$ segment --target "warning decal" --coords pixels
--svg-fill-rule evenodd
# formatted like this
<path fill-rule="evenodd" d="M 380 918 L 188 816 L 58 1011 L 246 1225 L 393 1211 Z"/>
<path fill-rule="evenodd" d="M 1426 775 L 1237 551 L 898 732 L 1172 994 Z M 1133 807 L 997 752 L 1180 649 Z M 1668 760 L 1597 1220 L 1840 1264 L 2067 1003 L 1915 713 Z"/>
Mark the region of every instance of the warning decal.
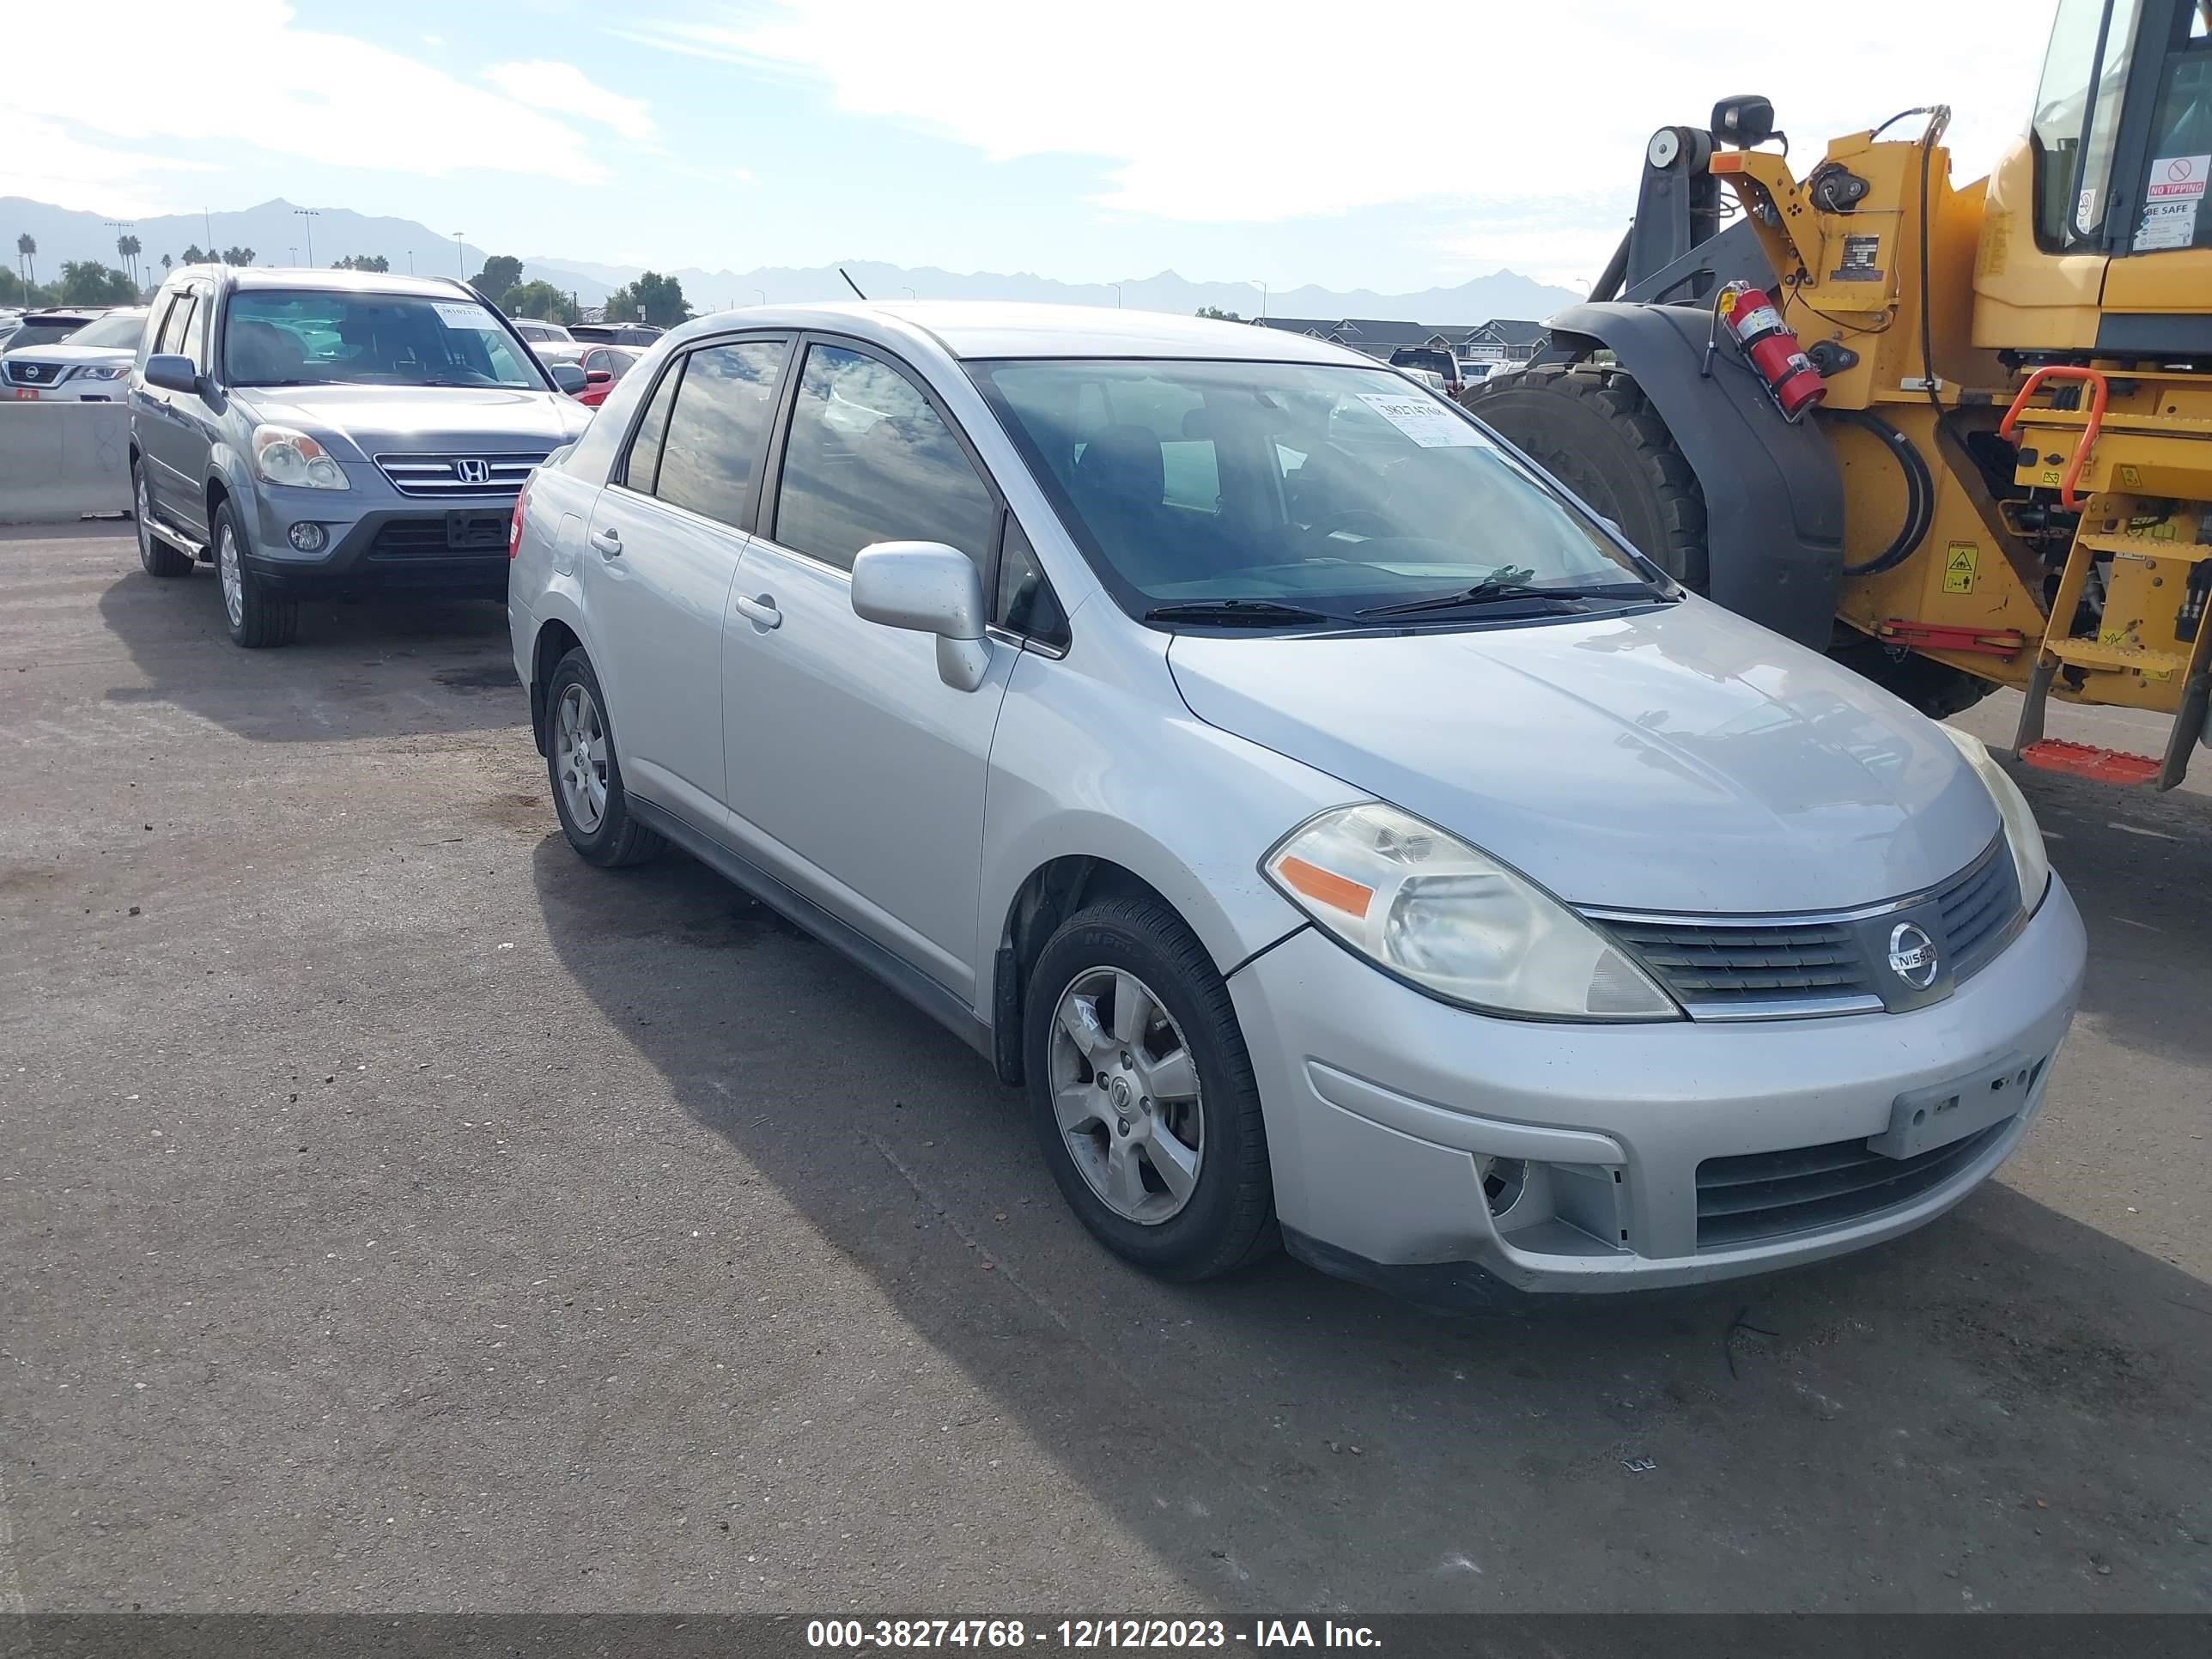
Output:
<path fill-rule="evenodd" d="M 1978 559 L 1978 545 L 1970 542 L 1952 542 L 1948 547 L 1942 589 L 1947 592 L 1966 593 L 1974 590 Z"/>
<path fill-rule="evenodd" d="M 2212 155 L 2162 157 L 2153 161 L 2149 171 L 2142 215 L 2133 244 L 2136 252 L 2190 247 L 2195 240 L 2198 212 L 2205 194 L 2208 177 L 2212 177 Z"/>

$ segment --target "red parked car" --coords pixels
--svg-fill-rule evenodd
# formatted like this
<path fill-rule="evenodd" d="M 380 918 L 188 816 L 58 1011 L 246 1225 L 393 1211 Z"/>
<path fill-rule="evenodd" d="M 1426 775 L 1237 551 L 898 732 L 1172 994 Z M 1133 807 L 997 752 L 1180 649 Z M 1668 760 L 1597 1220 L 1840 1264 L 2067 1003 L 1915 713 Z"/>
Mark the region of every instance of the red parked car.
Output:
<path fill-rule="evenodd" d="M 571 343 L 547 343 L 532 346 L 542 361 L 549 365 L 556 362 L 576 362 L 584 369 L 586 381 L 584 390 L 572 395 L 586 406 L 597 407 L 629 369 L 644 353 L 641 350 L 617 346 L 578 342 Z"/>

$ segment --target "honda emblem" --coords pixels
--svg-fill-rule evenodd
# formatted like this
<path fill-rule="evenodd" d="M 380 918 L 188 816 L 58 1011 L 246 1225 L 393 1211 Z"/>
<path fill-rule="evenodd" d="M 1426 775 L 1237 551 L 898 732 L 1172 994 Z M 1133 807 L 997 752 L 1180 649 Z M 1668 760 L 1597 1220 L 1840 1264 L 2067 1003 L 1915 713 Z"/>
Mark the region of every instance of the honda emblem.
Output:
<path fill-rule="evenodd" d="M 482 485 L 489 483 L 491 471 L 490 462 L 478 458 L 461 458 L 453 462 L 454 471 L 461 483 L 472 485 Z"/>

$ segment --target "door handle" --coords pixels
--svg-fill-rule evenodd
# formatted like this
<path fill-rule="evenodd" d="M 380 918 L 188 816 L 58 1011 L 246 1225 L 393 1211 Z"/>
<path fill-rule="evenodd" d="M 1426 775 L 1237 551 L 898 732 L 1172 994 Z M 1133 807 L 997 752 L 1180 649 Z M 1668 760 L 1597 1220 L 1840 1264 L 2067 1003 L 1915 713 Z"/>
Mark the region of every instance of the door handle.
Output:
<path fill-rule="evenodd" d="M 756 599 L 738 595 L 732 599 L 733 607 L 760 631 L 769 631 L 780 627 L 782 618 L 770 594 L 762 594 Z"/>
<path fill-rule="evenodd" d="M 622 539 L 617 531 L 611 527 L 592 532 L 589 538 L 590 544 L 604 558 L 611 559 L 621 556 L 623 550 Z"/>

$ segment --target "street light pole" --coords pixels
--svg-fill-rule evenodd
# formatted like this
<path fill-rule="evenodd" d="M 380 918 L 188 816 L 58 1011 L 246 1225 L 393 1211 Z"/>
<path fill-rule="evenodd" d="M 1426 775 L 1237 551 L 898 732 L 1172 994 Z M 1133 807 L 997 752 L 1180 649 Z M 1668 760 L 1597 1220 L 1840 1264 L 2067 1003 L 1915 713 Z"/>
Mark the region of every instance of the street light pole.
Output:
<path fill-rule="evenodd" d="M 319 210 L 295 207 L 295 215 L 302 218 L 307 252 L 307 262 L 311 266 L 315 262 L 312 244 L 312 217 L 319 216 Z"/>
<path fill-rule="evenodd" d="M 752 290 L 758 296 L 759 303 L 764 307 L 767 303 L 767 296 L 764 289 L 756 288 Z"/>
<path fill-rule="evenodd" d="M 1115 289 L 1116 295 L 1116 301 L 1117 308 L 1123 308 L 1123 284 L 1118 282 L 1115 282 L 1109 284 Z"/>
<path fill-rule="evenodd" d="M 118 244 L 124 233 L 135 226 L 135 222 L 104 221 L 104 224 L 108 228 L 117 230 Z M 125 261 L 125 273 L 135 280 L 135 271 L 131 256 L 124 253 L 118 246 L 118 257 Z"/>
<path fill-rule="evenodd" d="M 456 243 L 457 255 L 457 272 L 465 282 L 466 280 L 465 264 L 465 256 L 462 243 L 463 233 L 458 231 L 453 234 Z"/>
<path fill-rule="evenodd" d="M 1267 283 L 1259 279 L 1247 279 L 1249 284 L 1259 288 L 1262 295 L 1262 303 L 1261 315 L 1264 319 L 1268 313 L 1268 296 Z"/>

